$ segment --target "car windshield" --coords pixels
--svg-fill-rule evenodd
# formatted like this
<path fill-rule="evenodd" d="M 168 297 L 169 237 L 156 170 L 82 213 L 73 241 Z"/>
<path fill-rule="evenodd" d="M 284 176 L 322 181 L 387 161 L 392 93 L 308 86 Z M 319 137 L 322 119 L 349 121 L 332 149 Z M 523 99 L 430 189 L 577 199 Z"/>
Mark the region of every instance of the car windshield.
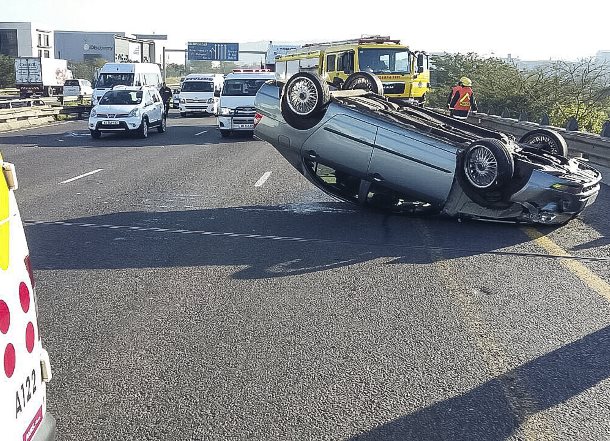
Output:
<path fill-rule="evenodd" d="M 105 94 L 100 101 L 100 105 L 136 105 L 142 102 L 143 91 L 136 91 L 116 90 L 114 91 L 110 91 Z"/>
<path fill-rule="evenodd" d="M 358 54 L 359 70 L 370 72 L 377 74 L 406 74 L 410 73 L 410 54 L 407 49 L 385 48 L 376 48 L 374 49 L 359 49 Z"/>
<path fill-rule="evenodd" d="M 117 85 L 124 85 L 128 86 L 133 85 L 134 78 L 134 74 L 130 73 L 102 73 L 97 80 L 96 85 L 97 88 L 111 88 Z"/>
<path fill-rule="evenodd" d="M 258 91 L 262 86 L 268 79 L 232 79 L 225 81 L 222 93 L 225 96 L 255 96 Z"/>
<path fill-rule="evenodd" d="M 185 81 L 182 85 L 181 92 L 214 92 L 214 87 L 213 82 L 205 81 Z"/>

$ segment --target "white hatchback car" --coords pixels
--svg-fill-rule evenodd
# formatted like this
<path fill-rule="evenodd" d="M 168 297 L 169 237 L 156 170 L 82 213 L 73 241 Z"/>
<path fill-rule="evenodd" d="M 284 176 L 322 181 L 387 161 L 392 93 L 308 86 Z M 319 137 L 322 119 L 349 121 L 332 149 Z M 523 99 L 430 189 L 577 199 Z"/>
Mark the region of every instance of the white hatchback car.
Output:
<path fill-rule="evenodd" d="M 166 132 L 166 120 L 163 103 L 158 90 L 154 87 L 146 87 L 117 86 L 104 94 L 97 105 L 91 110 L 88 123 L 91 135 L 95 139 L 100 138 L 103 132 L 113 132 L 136 133 L 142 138 L 146 138 L 150 127 L 157 127 L 158 133 Z"/>

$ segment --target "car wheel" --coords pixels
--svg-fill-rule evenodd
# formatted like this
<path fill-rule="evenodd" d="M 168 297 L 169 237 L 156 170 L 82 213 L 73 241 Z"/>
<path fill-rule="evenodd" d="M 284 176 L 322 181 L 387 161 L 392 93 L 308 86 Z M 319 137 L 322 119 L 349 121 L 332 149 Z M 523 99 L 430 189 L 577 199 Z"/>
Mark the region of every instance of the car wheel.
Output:
<path fill-rule="evenodd" d="M 296 129 L 303 130 L 311 128 L 320 122 L 324 113 L 323 111 L 330 100 L 330 91 L 327 83 L 321 79 L 318 75 L 307 72 L 301 72 L 292 76 L 285 85 L 282 92 L 281 103 L 281 111 L 282 115 L 288 124 Z"/>
<path fill-rule="evenodd" d="M 306 117 L 314 115 L 319 112 L 330 100 L 330 92 L 327 84 L 318 75 L 307 72 L 301 72 L 292 76 L 286 84 L 283 91 L 283 98 L 285 99 L 288 109 L 293 116 L 302 117 Z"/>
<path fill-rule="evenodd" d="M 518 143 L 522 144 L 526 144 L 530 147 L 559 156 L 567 157 L 568 153 L 568 147 L 566 142 L 562 135 L 555 131 L 548 129 L 537 129 L 528 132 L 522 136 Z"/>
<path fill-rule="evenodd" d="M 229 130 L 220 130 L 221 137 L 225 138 L 230 136 L 231 135 L 231 131 Z"/>
<path fill-rule="evenodd" d="M 90 130 L 91 137 L 94 139 L 98 139 L 101 138 L 101 132 L 98 130 Z"/>
<path fill-rule="evenodd" d="M 470 186 L 477 190 L 498 189 L 505 185 L 512 178 L 514 171 L 514 161 L 512 156 L 502 142 L 494 139 L 481 139 L 474 142 L 465 150 L 462 163 L 462 172 L 466 180 Z"/>
<path fill-rule="evenodd" d="M 379 95 L 383 95 L 383 85 L 379 78 L 373 74 L 365 72 L 355 72 L 348 77 L 343 84 L 342 87 L 345 90 L 350 90 L 361 89 L 366 90 Z"/>
<path fill-rule="evenodd" d="M 138 133 L 141 139 L 142 137 L 143 139 L 148 137 L 148 120 L 145 118 L 143 118 Z"/>
<path fill-rule="evenodd" d="M 161 123 L 160 124 L 157 128 L 158 132 L 161 133 L 162 133 L 166 132 L 166 126 L 167 122 L 166 121 L 166 117 L 162 117 Z"/>

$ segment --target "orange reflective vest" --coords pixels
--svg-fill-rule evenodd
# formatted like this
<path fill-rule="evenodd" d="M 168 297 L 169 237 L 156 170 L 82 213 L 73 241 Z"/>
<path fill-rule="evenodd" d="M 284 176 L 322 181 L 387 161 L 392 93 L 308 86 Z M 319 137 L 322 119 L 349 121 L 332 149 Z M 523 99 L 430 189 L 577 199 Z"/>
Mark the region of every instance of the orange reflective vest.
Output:
<path fill-rule="evenodd" d="M 471 87 L 457 85 L 452 87 L 452 94 L 450 102 L 453 103 L 456 99 L 456 93 L 458 97 L 457 100 L 453 106 L 450 108 L 454 110 L 458 110 L 469 111 L 471 108 L 471 101 L 473 92 Z"/>

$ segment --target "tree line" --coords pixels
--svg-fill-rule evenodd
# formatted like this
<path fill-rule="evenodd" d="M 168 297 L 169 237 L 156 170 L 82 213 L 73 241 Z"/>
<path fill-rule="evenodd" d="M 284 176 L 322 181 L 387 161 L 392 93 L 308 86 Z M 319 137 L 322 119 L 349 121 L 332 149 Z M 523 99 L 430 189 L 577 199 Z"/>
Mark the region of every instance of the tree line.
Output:
<path fill-rule="evenodd" d="M 446 107 L 450 89 L 461 76 L 468 76 L 473 82 L 473 89 L 480 111 L 499 115 L 503 114 L 512 117 L 526 116 L 529 121 L 538 122 L 547 115 L 552 126 L 564 127 L 571 116 L 577 120 L 580 130 L 596 133 L 600 132 L 604 122 L 610 118 L 610 65 L 590 57 L 576 62 L 560 61 L 547 62 L 531 69 L 520 68 L 517 63 L 507 61 L 497 58 L 485 58 L 473 53 L 466 54 L 444 54 L 431 56 L 432 91 L 428 95 L 428 105 L 435 107 Z"/>

